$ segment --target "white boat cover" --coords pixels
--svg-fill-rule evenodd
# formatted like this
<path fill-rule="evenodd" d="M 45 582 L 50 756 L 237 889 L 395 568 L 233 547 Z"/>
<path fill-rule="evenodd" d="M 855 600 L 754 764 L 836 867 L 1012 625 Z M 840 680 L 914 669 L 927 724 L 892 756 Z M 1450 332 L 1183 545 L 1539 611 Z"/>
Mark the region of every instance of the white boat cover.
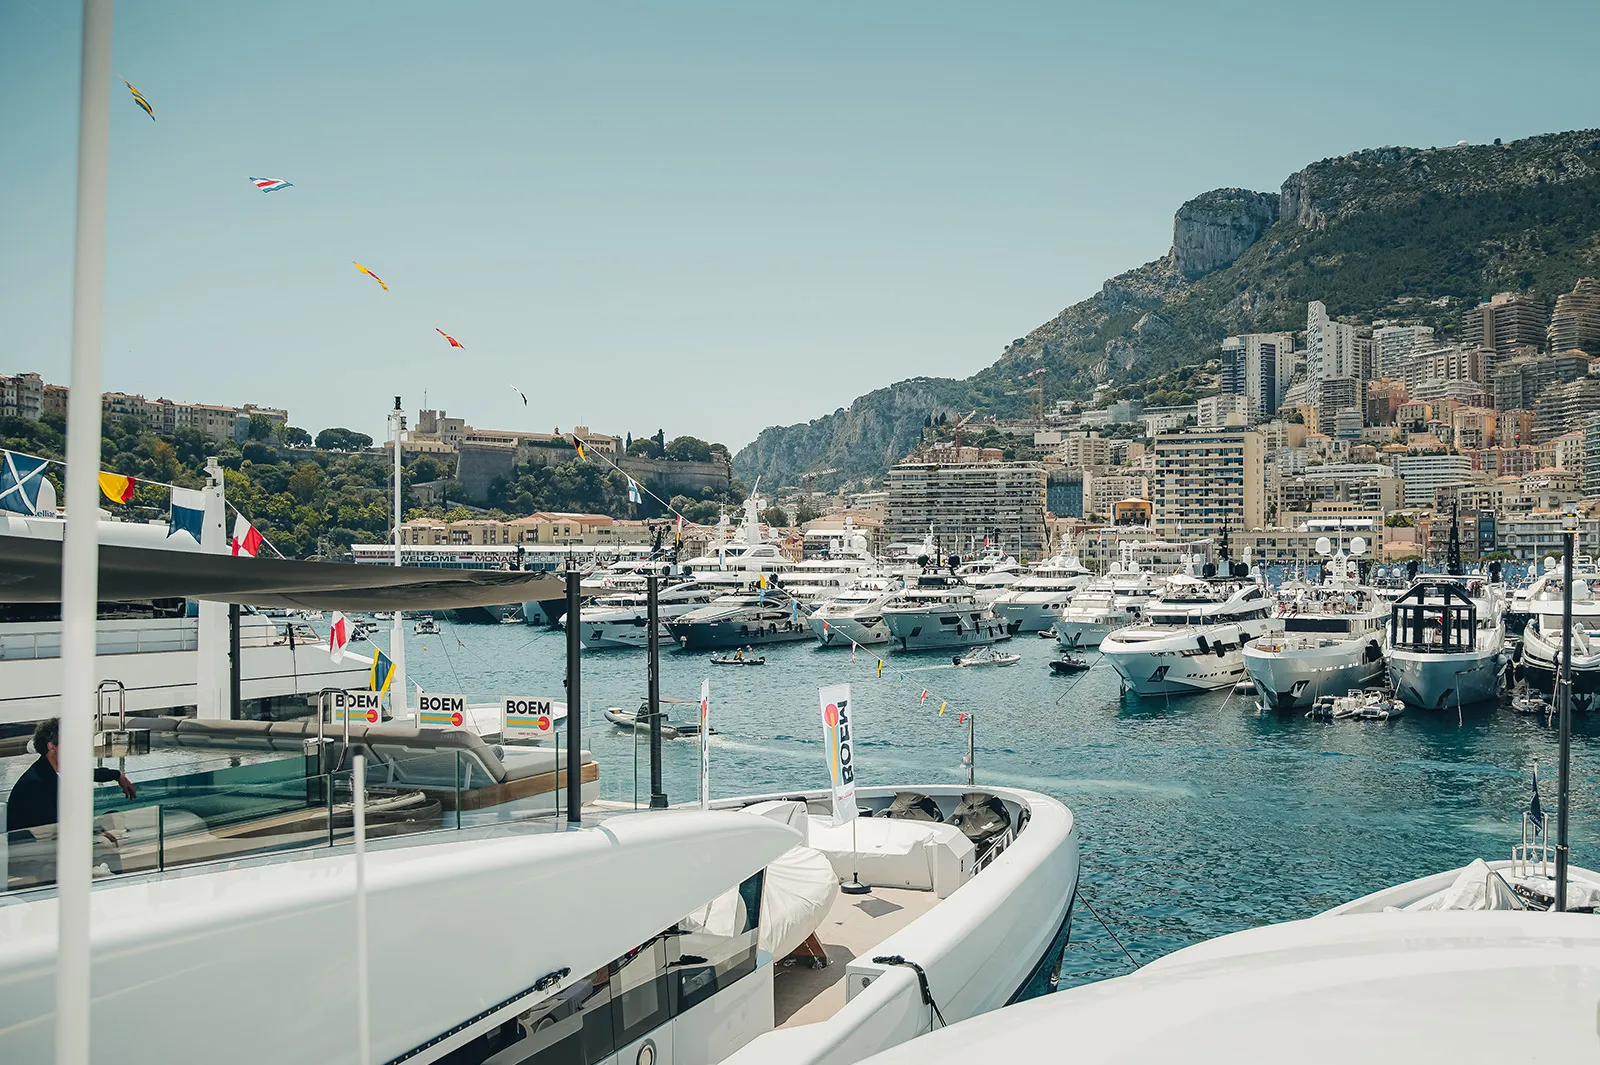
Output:
<path fill-rule="evenodd" d="M 1507 881 L 1493 870 L 1483 859 L 1479 858 L 1463 868 L 1449 887 L 1408 906 L 1405 910 L 1420 911 L 1438 910 L 1455 911 L 1514 910 L 1527 908 L 1515 895 Z"/>
<path fill-rule="evenodd" d="M 820 925 L 839 896 L 839 882 L 830 859 L 820 851 L 804 845 L 793 847 L 766 866 L 760 917 L 759 949 L 768 952 L 774 960 L 782 959 L 802 944 Z M 735 888 L 722 894 L 681 922 L 686 929 L 726 937 L 737 934 L 744 918 L 743 902 Z M 746 811 L 784 824 L 795 811 L 804 817 L 804 803 L 776 801 L 746 807 Z"/>

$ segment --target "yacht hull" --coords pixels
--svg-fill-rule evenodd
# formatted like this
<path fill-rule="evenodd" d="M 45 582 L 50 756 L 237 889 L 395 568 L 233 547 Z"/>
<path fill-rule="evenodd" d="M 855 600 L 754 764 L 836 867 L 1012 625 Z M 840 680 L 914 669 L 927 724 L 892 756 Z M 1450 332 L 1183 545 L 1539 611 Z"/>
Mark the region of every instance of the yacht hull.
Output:
<path fill-rule="evenodd" d="M 1384 678 L 1385 661 L 1369 638 L 1334 642 L 1321 647 L 1286 650 L 1270 650 L 1273 644 L 1251 644 L 1243 650 L 1245 668 L 1264 706 L 1279 710 L 1306 709 L 1321 695 L 1343 695 L 1352 689 L 1369 687 Z"/>
<path fill-rule="evenodd" d="M 1061 610 L 1068 600 L 1064 597 L 1061 601 L 1041 602 L 1013 602 L 997 601 L 991 607 L 1013 633 L 1030 634 L 1051 629 L 1060 618 Z"/>
<path fill-rule="evenodd" d="M 812 631 L 819 642 L 824 646 L 849 646 L 852 642 L 859 646 L 881 645 L 890 642 L 890 631 L 880 615 L 871 620 L 840 616 L 825 619 L 813 617 L 809 622 Z M 828 626 L 824 632 L 824 619 Z"/>
<path fill-rule="evenodd" d="M 1523 654 L 1519 666 L 1521 674 L 1531 689 L 1553 696 L 1556 687 L 1559 647 L 1544 639 L 1536 625 L 1526 629 L 1523 639 Z M 1595 710 L 1600 694 L 1600 656 L 1583 654 L 1580 649 L 1572 658 L 1572 710 L 1585 713 Z"/>
<path fill-rule="evenodd" d="M 805 620 L 757 623 L 744 622 L 735 618 L 725 620 L 669 623 L 668 628 L 672 639 L 686 650 L 711 650 L 811 640 L 812 634 Z"/>
<path fill-rule="evenodd" d="M 1465 653 L 1424 652 L 1397 650 L 1391 654 L 1388 673 L 1396 695 L 1409 706 L 1429 710 L 1488 701 L 1497 698 L 1501 685 L 1503 655 L 1498 651 L 1481 651 Z"/>
<path fill-rule="evenodd" d="M 1147 652 L 1111 652 L 1102 643 L 1101 650 L 1122 678 L 1125 689 L 1141 696 L 1187 694 L 1216 690 L 1233 685 L 1245 677 L 1242 654 L 1237 648 L 1220 656 L 1213 654 L 1184 655 L 1177 651 L 1167 650 Z"/>
<path fill-rule="evenodd" d="M 1011 634 L 1002 620 L 992 614 L 985 616 L 966 609 L 958 614 L 947 611 L 923 612 L 885 615 L 885 620 L 891 635 L 890 644 L 901 651 L 947 651 L 995 643 L 1010 638 Z"/>
<path fill-rule="evenodd" d="M 615 649 L 645 649 L 648 644 L 648 622 L 642 617 L 636 620 L 612 620 L 581 623 L 580 639 L 584 647 L 592 650 Z M 660 641 L 670 643 L 672 637 L 666 624 L 658 623 Z"/>
<path fill-rule="evenodd" d="M 1128 620 L 1116 625 L 1108 621 L 1097 621 L 1063 618 L 1056 621 L 1054 628 L 1059 644 L 1065 648 L 1090 649 L 1099 647 L 1104 639 L 1116 628 L 1132 623 Z"/>

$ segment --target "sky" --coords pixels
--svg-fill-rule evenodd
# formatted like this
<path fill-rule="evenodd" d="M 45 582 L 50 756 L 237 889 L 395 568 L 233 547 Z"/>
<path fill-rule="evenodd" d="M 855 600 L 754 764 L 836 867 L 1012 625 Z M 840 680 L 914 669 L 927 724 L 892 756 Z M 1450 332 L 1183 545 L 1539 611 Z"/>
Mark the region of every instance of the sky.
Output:
<path fill-rule="evenodd" d="M 1173 211 L 1188 198 L 1221 185 L 1276 190 L 1287 175 L 1314 160 L 1380 144 L 1427 146 L 1600 126 L 1593 41 L 1600 40 L 1600 3 L 1381 2 L 859 3 L 610 3 L 120 0 L 115 34 L 103 387 L 184 401 L 279 406 L 310 432 L 338 424 L 379 436 L 391 400 L 446 409 L 482 428 L 688 434 L 741 447 L 765 426 L 813 419 L 907 376 L 968 376 L 994 360 L 1006 343 L 1097 290 L 1104 279 L 1167 252 Z M 0 0 L 0 62 L 8 96 L 0 121 L 0 374 L 35 370 L 63 384 L 68 376 L 80 13 L 71 0 Z M 128 98 L 120 79 L 134 83 L 155 107 L 154 123 Z M 252 176 L 283 178 L 295 187 L 263 195 Z M 363 262 L 391 286 L 386 294 L 350 263 Z"/>

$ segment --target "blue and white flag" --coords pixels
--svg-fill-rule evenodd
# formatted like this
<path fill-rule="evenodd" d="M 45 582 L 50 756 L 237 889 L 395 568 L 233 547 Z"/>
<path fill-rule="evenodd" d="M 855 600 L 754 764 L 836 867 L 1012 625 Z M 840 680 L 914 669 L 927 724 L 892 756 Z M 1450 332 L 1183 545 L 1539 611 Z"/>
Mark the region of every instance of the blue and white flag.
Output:
<path fill-rule="evenodd" d="M 642 499 L 638 485 L 630 476 L 628 479 L 628 499 L 631 504 L 642 504 Z"/>
<path fill-rule="evenodd" d="M 198 490 L 173 487 L 171 491 L 170 513 L 168 538 L 181 531 L 190 535 L 197 544 L 201 542 L 204 514 L 204 493 Z"/>
<path fill-rule="evenodd" d="M 791 600 L 791 622 L 798 622 L 798 600 Z"/>
<path fill-rule="evenodd" d="M 45 470 L 48 464 L 48 460 L 6 451 L 3 464 L 0 468 L 0 510 L 29 515 L 38 515 L 40 511 L 41 486 L 46 484 Z M 52 499 L 54 494 L 52 490 L 49 494 Z"/>
<path fill-rule="evenodd" d="M 1538 791 L 1537 762 L 1533 768 L 1533 791 L 1528 814 L 1530 822 L 1536 831 L 1542 831 L 1544 826 L 1544 817 Z"/>

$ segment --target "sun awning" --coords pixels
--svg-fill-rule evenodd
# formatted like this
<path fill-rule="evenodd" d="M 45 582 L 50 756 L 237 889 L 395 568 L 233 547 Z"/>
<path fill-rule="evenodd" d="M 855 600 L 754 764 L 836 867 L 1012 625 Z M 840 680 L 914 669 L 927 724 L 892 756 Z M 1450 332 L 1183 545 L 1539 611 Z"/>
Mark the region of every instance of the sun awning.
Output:
<path fill-rule="evenodd" d="M 99 547 L 99 601 L 111 602 L 183 597 L 259 607 L 355 610 L 439 610 L 555 599 L 563 595 L 564 579 L 548 573 L 460 570 L 284 560 L 109 545 Z M 60 601 L 62 541 L 37 537 L 0 535 L 0 603 L 51 603 Z"/>

